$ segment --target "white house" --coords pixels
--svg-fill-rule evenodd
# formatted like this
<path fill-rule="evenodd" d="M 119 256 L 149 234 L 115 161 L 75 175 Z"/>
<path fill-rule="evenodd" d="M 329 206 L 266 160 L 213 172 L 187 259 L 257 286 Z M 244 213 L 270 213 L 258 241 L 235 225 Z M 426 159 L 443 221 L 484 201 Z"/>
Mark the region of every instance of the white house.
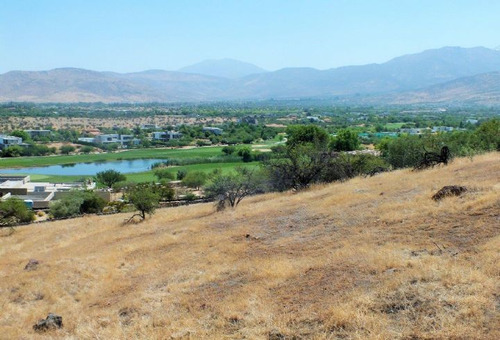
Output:
<path fill-rule="evenodd" d="M 215 127 L 204 127 L 203 126 L 202 131 L 207 132 L 207 131 L 216 135 L 221 135 L 223 132 L 223 130 L 219 128 Z"/>
<path fill-rule="evenodd" d="M 2 135 L 0 135 L 0 149 L 1 149 L 14 145 L 21 145 L 22 143 L 22 138 L 14 136 Z"/>
<path fill-rule="evenodd" d="M 120 143 L 119 136 L 118 134 L 101 134 L 103 135 L 98 135 L 93 139 L 95 139 L 95 143 L 102 144 Z"/>
<path fill-rule="evenodd" d="M 153 132 L 153 140 L 162 141 L 168 141 L 174 139 L 179 139 L 182 137 L 182 133 L 174 131 L 155 131 L 157 132 Z"/>

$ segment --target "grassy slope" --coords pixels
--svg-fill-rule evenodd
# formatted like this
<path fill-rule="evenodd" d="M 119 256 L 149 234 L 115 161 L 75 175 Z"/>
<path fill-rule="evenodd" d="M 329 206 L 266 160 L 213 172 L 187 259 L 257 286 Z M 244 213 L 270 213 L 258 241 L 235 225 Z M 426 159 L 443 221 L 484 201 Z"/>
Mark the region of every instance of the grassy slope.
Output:
<path fill-rule="evenodd" d="M 122 221 L 129 215 L 95 216 L 19 228 L 12 236 L 0 238 L 0 331 L 4 338 L 34 338 L 31 325 L 51 311 L 63 315 L 65 327 L 52 336 L 83 338 L 139 338 L 143 339 L 188 338 L 233 338 L 266 339 L 271 333 L 310 339 L 342 338 L 359 339 L 500 339 L 500 226 L 500 155 L 490 154 L 470 160 L 456 160 L 448 167 L 419 172 L 405 170 L 318 187 L 299 194 L 270 194 L 248 198 L 235 210 L 215 214 L 211 204 L 163 209 L 142 224 L 123 226 Z M 474 189 L 461 198 L 446 198 L 438 204 L 429 198 L 441 187 L 450 184 L 465 185 Z M 31 257 L 43 261 L 37 270 L 29 272 L 22 269 Z"/>

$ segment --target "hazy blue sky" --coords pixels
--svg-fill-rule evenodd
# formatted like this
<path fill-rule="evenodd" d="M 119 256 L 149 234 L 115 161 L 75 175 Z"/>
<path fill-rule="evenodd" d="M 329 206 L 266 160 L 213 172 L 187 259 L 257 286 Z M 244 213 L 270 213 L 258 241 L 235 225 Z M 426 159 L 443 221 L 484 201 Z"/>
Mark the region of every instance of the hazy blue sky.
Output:
<path fill-rule="evenodd" d="M 500 45 L 500 0 L 296 0 L 122 0 L 0 0 L 0 73 L 12 70 L 42 70 L 67 66 L 123 72 L 156 69 L 173 70 L 206 59 L 233 58 L 250 62 L 270 70 L 286 67 L 307 66 L 323 69 L 347 65 L 384 62 L 396 56 L 444 46 L 485 47 L 494 48 Z"/>

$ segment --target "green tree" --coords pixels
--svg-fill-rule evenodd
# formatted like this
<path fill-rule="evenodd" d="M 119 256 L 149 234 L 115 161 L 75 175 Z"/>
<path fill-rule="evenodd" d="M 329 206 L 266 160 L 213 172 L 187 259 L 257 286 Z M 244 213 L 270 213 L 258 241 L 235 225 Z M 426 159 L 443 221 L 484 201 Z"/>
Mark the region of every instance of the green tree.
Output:
<path fill-rule="evenodd" d="M 154 177 L 155 175 L 158 179 L 159 180 L 173 180 L 174 178 L 174 174 L 167 169 L 165 168 L 158 168 L 154 170 Z"/>
<path fill-rule="evenodd" d="M 500 151 L 500 119 L 492 119 L 481 124 L 473 134 L 477 137 L 478 143 L 478 147 L 486 151 L 491 151 L 495 150 Z"/>
<path fill-rule="evenodd" d="M 235 148 L 234 146 L 225 146 L 222 148 L 222 152 L 226 155 L 230 155 L 234 153 L 236 149 Z"/>
<path fill-rule="evenodd" d="M 304 125 L 302 126 L 293 126 L 287 129 L 288 139 L 285 147 L 279 147 L 274 150 L 276 157 L 263 163 L 268 174 L 271 186 L 276 190 L 281 191 L 291 189 L 300 190 L 306 188 L 311 184 L 320 181 L 323 169 L 327 167 L 331 154 L 328 150 L 329 135 L 325 130 L 313 125 Z"/>
<path fill-rule="evenodd" d="M 27 142 L 32 140 L 31 139 L 30 135 L 26 132 L 22 130 L 14 130 L 9 134 L 13 136 L 22 138 L 23 142 Z"/>
<path fill-rule="evenodd" d="M 99 171 L 96 175 L 96 181 L 110 188 L 116 183 L 126 181 L 126 176 L 117 171 L 110 169 L 111 170 L 107 170 L 100 172 Z"/>
<path fill-rule="evenodd" d="M 131 221 L 135 216 L 139 216 L 143 220 L 145 219 L 147 214 L 152 215 L 155 211 L 159 204 L 160 196 L 159 194 L 151 190 L 147 190 L 143 185 L 138 185 L 130 189 L 127 195 L 129 202 L 140 212 L 135 214 L 127 221 Z"/>
<path fill-rule="evenodd" d="M 192 171 L 194 172 L 190 172 L 182 179 L 182 184 L 188 187 L 193 188 L 199 189 L 202 185 L 204 185 L 207 180 L 208 177 L 206 173 L 202 171 Z"/>
<path fill-rule="evenodd" d="M 247 196 L 266 191 L 265 190 L 265 182 L 262 176 L 256 172 L 257 171 L 238 167 L 235 172 L 215 175 L 212 179 L 211 183 L 205 188 L 205 195 L 216 200 L 217 208 L 219 210 L 223 210 L 228 205 L 234 208 Z"/>
<path fill-rule="evenodd" d="M 6 148 L 2 151 L 2 157 L 20 157 L 23 153 L 24 152 L 23 147 L 22 147 L 18 145 L 14 145 Z"/>
<path fill-rule="evenodd" d="M 288 138 L 286 143 L 289 148 L 293 148 L 299 145 L 308 144 L 313 144 L 319 149 L 323 149 L 327 147 L 330 137 L 326 130 L 314 125 L 296 125 L 292 126 L 289 126 L 286 131 Z"/>
<path fill-rule="evenodd" d="M 282 191 L 287 190 L 291 188 L 295 190 L 301 190 L 308 187 L 313 183 L 321 181 L 321 177 L 323 170 L 327 168 L 331 155 L 327 152 L 310 143 L 297 145 L 292 148 L 287 148 L 284 157 L 272 159 L 263 163 L 268 174 L 271 185 L 275 190 Z"/>
<path fill-rule="evenodd" d="M 252 151 L 250 147 L 243 147 L 239 149 L 238 148 L 237 155 L 241 157 L 243 162 L 251 162 L 253 159 Z"/>
<path fill-rule="evenodd" d="M 355 131 L 348 129 L 342 129 L 338 131 L 338 132 L 336 137 L 332 140 L 331 144 L 331 148 L 336 151 L 353 151 L 358 149 L 360 145 L 360 141 L 358 135 Z"/>

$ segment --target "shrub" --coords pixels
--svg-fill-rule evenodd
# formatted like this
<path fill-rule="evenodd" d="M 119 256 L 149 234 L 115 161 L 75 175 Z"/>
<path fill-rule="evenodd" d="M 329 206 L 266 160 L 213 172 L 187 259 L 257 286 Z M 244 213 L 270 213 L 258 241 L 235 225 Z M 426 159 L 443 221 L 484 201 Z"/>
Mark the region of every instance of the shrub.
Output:
<path fill-rule="evenodd" d="M 238 156 L 240 156 L 243 162 L 251 162 L 253 159 L 252 151 L 250 147 L 241 147 L 237 152 Z"/>
<path fill-rule="evenodd" d="M 64 145 L 60 147 L 60 153 L 63 154 L 68 154 L 75 151 L 76 150 L 74 146 L 68 145 Z"/>
<path fill-rule="evenodd" d="M 80 214 L 80 207 L 84 200 L 82 196 L 78 195 L 68 195 L 57 201 L 53 202 L 50 206 L 50 214 L 55 218 L 63 218 L 68 217 L 75 216 Z"/>
<path fill-rule="evenodd" d="M 207 180 L 207 176 L 208 177 L 206 173 L 201 171 L 192 171 L 194 172 L 190 172 L 182 179 L 182 184 L 188 187 L 193 188 L 199 189 L 202 185 L 204 185 Z"/>
<path fill-rule="evenodd" d="M 154 170 L 154 174 L 158 179 L 159 180 L 173 180 L 174 178 L 174 174 L 167 169 L 165 168 L 158 168 Z"/>
<path fill-rule="evenodd" d="M 0 201 L 0 224 L 5 225 L 14 225 L 18 223 L 27 222 L 31 222 L 34 218 L 35 215 L 33 211 L 27 207 L 25 203 L 21 200 L 16 198 L 9 198 L 3 201 Z"/>
<path fill-rule="evenodd" d="M 101 213 L 106 205 L 106 201 L 100 197 L 95 193 L 91 191 L 75 191 L 77 192 L 72 192 L 59 200 L 51 204 L 50 209 L 50 214 L 56 218 L 61 218 L 74 216 L 87 213 Z"/>
<path fill-rule="evenodd" d="M 230 155 L 234 153 L 236 149 L 235 148 L 234 146 L 225 146 L 222 148 L 222 152 L 226 155 Z"/>
<path fill-rule="evenodd" d="M 94 151 L 94 147 L 86 145 L 86 146 L 81 147 L 80 152 L 87 154 L 93 151 Z"/>
<path fill-rule="evenodd" d="M 181 169 L 177 171 L 177 176 L 176 174 L 177 180 L 183 180 L 184 178 L 187 174 L 187 170 L 183 169 Z"/>
<path fill-rule="evenodd" d="M 195 194 L 191 192 L 190 192 L 185 195 L 185 199 L 188 201 L 193 201 L 199 197 Z"/>
<path fill-rule="evenodd" d="M 83 198 L 83 201 L 80 206 L 80 213 L 99 213 L 103 211 L 103 209 L 106 205 L 106 201 L 95 193 L 91 191 L 87 191 L 82 193 L 81 194 Z"/>

